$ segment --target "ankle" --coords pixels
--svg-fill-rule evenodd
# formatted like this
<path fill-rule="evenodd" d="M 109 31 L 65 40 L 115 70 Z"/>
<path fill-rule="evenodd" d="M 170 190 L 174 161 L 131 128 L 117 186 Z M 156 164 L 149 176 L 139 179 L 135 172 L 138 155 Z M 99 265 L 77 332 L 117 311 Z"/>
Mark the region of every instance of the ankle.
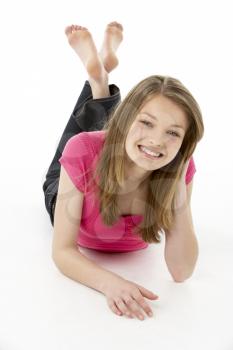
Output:
<path fill-rule="evenodd" d="M 94 99 L 96 99 L 108 97 L 110 96 L 109 86 L 108 84 L 108 80 L 102 81 L 98 81 L 94 80 L 94 81 L 90 78 L 89 77 L 89 82 L 91 87 L 93 98 Z"/>

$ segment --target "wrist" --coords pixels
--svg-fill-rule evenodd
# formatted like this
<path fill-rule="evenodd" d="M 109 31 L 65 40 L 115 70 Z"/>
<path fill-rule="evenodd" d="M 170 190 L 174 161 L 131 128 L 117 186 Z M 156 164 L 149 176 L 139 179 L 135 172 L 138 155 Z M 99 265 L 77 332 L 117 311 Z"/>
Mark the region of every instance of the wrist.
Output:
<path fill-rule="evenodd" d="M 110 273 L 110 275 L 102 281 L 101 285 L 100 286 L 100 290 L 104 295 L 108 294 L 108 291 L 113 288 L 113 286 L 117 283 L 118 283 L 123 280 L 123 278 L 113 273 Z"/>

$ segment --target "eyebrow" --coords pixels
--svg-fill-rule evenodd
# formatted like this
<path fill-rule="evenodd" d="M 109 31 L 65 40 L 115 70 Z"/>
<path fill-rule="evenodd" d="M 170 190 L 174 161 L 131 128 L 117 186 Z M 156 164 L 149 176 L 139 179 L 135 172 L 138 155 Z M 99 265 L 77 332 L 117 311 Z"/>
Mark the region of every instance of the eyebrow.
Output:
<path fill-rule="evenodd" d="M 157 120 L 158 121 L 157 117 L 153 115 L 149 114 L 151 113 L 145 112 L 140 112 L 140 114 L 145 114 L 152 118 L 153 119 Z M 176 124 L 175 124 L 173 124 L 169 126 L 179 128 L 183 130 L 185 129 L 180 125 Z"/>

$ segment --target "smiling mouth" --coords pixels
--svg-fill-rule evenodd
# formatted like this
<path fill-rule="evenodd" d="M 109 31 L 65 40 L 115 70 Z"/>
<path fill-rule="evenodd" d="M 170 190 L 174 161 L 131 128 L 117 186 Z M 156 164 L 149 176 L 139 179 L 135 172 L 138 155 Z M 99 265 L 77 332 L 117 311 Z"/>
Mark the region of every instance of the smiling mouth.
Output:
<path fill-rule="evenodd" d="M 141 149 L 141 145 L 138 145 L 138 148 L 140 152 L 141 153 L 151 159 L 158 159 L 163 157 L 163 153 L 162 155 L 161 152 L 159 156 L 155 156 L 150 154 L 146 152 Z"/>

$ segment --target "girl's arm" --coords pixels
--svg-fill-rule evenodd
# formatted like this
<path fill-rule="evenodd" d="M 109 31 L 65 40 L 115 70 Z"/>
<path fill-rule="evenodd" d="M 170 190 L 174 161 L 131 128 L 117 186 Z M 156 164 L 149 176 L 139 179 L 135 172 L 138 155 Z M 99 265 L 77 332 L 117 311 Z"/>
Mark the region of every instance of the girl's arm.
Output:
<path fill-rule="evenodd" d="M 130 317 L 137 316 L 140 320 L 144 318 L 142 310 L 148 315 L 152 310 L 143 297 L 153 300 L 157 299 L 158 296 L 141 286 L 125 279 L 99 266 L 87 258 L 80 252 L 75 243 L 79 226 L 80 225 L 83 202 L 83 193 L 76 188 L 61 165 L 61 169 L 57 199 L 55 210 L 54 225 L 54 234 L 52 248 L 52 256 L 55 263 L 58 268 L 63 274 L 72 279 L 96 290 L 102 293 L 106 296 L 107 302 L 111 310 L 118 315 L 126 314 Z"/>
<path fill-rule="evenodd" d="M 102 292 L 104 291 L 106 286 L 113 281 L 121 279 L 121 277 L 114 273 L 102 268 L 83 255 L 79 250 L 76 244 L 77 233 L 80 225 L 83 202 L 83 193 L 78 190 L 70 179 L 62 165 L 61 168 L 55 212 L 54 219 L 54 232 L 52 246 L 52 257 L 55 264 L 60 271 L 65 275 L 70 278 L 87 286 Z"/>
<path fill-rule="evenodd" d="M 73 247 L 66 247 L 53 255 L 53 260 L 55 264 L 61 273 L 77 282 L 78 282 L 96 290 L 104 294 L 108 287 L 114 283 L 124 279 L 120 277 L 120 276 L 101 267 L 96 264 L 82 254 L 77 248 Z"/>
<path fill-rule="evenodd" d="M 196 264 L 198 256 L 198 244 L 194 229 L 193 220 L 192 222 L 191 205 L 190 207 L 193 179 L 187 186 L 185 183 L 185 176 L 187 168 L 186 165 L 177 193 L 177 200 L 176 205 L 177 209 L 173 228 L 168 232 L 165 231 L 166 242 L 165 243 L 165 260 L 171 274 L 176 282 L 182 282 L 191 276 Z"/>

